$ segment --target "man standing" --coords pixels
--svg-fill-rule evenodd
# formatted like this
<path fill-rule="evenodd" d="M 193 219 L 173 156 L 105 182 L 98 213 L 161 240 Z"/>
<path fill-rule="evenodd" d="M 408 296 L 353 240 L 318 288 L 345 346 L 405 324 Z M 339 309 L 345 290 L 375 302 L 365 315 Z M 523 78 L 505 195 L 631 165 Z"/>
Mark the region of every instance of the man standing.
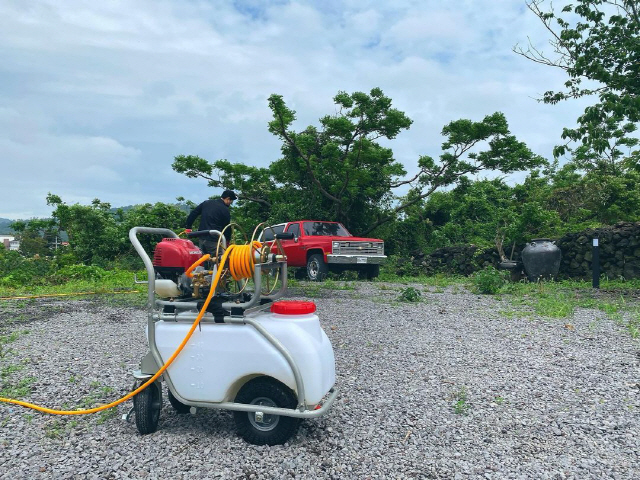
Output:
<path fill-rule="evenodd" d="M 225 227 L 231 223 L 230 212 L 230 206 L 237 197 L 233 191 L 225 189 L 220 198 L 207 200 L 198 205 L 189 215 L 186 222 L 186 228 L 190 230 L 195 219 L 201 215 L 199 230 L 215 230 L 222 231 Z M 200 244 L 203 253 L 212 253 L 216 250 L 217 239 L 210 237 L 201 237 Z M 231 239 L 231 229 L 227 229 L 224 234 L 228 245 Z"/>

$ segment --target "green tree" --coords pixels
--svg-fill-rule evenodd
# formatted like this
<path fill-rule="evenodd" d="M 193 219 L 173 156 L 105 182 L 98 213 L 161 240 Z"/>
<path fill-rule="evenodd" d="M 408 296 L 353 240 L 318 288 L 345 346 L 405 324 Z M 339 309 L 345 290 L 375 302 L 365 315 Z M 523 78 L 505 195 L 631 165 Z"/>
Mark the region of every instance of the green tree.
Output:
<path fill-rule="evenodd" d="M 378 219 L 367 228 L 364 233 L 368 233 L 408 208 L 429 197 L 438 190 L 465 181 L 469 175 L 475 175 L 488 170 L 506 173 L 533 169 L 547 164 L 545 159 L 532 153 L 528 147 L 511 135 L 504 114 L 497 112 L 478 122 L 465 119 L 453 121 L 443 128 L 442 133 L 447 139 L 442 145 L 443 152 L 437 162 L 431 156 L 421 156 L 418 161 L 419 172 L 412 178 L 398 181 L 393 186 L 412 185 L 409 193 L 397 204 L 379 214 Z"/>
<path fill-rule="evenodd" d="M 408 218 L 405 214 L 439 189 L 457 183 L 466 175 L 474 175 L 484 170 L 497 170 L 505 173 L 532 168 L 545 163 L 544 159 L 534 154 L 510 133 L 504 115 L 498 112 L 486 117 L 481 121 L 457 120 L 445 126 L 442 132 L 446 139 L 438 162 L 428 156 L 419 157 L 417 174 L 409 178 L 403 166 L 394 157 L 391 149 L 382 146 L 376 141 L 382 138 L 392 139 L 411 125 L 411 120 L 402 112 L 392 107 L 391 100 L 378 87 L 367 93 L 357 92 L 350 94 L 339 92 L 334 98 L 337 113 L 319 119 L 320 127 L 310 126 L 299 132 L 292 129 L 296 116 L 279 95 L 270 95 L 269 104 L 273 117 L 268 130 L 282 140 L 282 157 L 266 168 L 256 168 L 221 160 L 212 164 L 197 156 L 177 156 L 173 165 L 173 169 L 190 177 L 203 177 L 214 187 L 234 187 L 240 191 L 240 200 L 249 200 L 260 205 L 262 216 L 278 222 L 295 218 L 313 218 L 342 221 L 353 233 L 367 234 L 387 223 Z M 393 194 L 396 189 L 408 187 L 408 195 L 400 197 Z"/>
<path fill-rule="evenodd" d="M 380 88 L 373 88 L 369 94 L 358 92 L 351 94 L 340 92 L 333 99 L 337 109 L 337 114 L 321 117 L 319 128 L 311 126 L 300 132 L 292 131 L 292 125 L 296 118 L 294 111 L 288 108 L 281 95 L 271 95 L 268 102 L 274 118 L 269 124 L 269 131 L 282 140 L 282 158 L 271 165 L 271 170 L 278 182 L 289 187 L 305 197 L 308 205 L 330 214 L 331 218 L 343 222 L 356 231 L 362 231 L 377 212 L 380 204 L 388 201 L 391 188 L 395 186 L 394 178 L 406 174 L 401 164 L 394 159 L 392 150 L 381 146 L 376 140 L 382 138 L 393 139 L 403 130 L 408 129 L 412 122 L 404 113 L 392 107 L 391 99 L 385 96 Z"/>
<path fill-rule="evenodd" d="M 513 51 L 535 62 L 563 69 L 569 77 L 565 84 L 566 91 L 547 91 L 542 99 L 545 103 L 554 104 L 563 100 L 595 95 L 598 100 L 580 115 L 577 128 L 565 128 L 561 137 L 568 142 L 555 148 L 555 155 L 560 156 L 570 151 L 569 144 L 575 142 L 578 146 L 572 151 L 576 164 L 583 170 L 596 170 L 609 175 L 617 175 L 640 160 L 640 152 L 631 150 L 638 145 L 638 138 L 633 135 L 640 120 L 640 22 L 638 0 L 577 0 L 564 6 L 560 13 L 542 8 L 543 0 L 532 0 L 527 3 L 528 8 L 540 19 L 552 36 L 550 43 L 554 52 L 551 57 L 529 43 L 527 48 L 515 46 Z"/>
<path fill-rule="evenodd" d="M 126 239 L 121 235 L 115 218 L 111 211 L 111 204 L 94 199 L 89 207 L 77 204 L 69 205 L 63 202 L 58 195 L 47 194 L 47 204 L 55 207 L 52 215 L 60 230 L 67 233 L 70 245 L 79 260 L 87 264 L 97 263 L 102 259 L 112 259 L 122 252 Z"/>
<path fill-rule="evenodd" d="M 20 254 L 27 256 L 47 256 L 51 254 L 51 245 L 55 243 L 58 239 L 57 232 L 55 226 L 55 221 L 51 219 L 34 219 L 28 220 L 19 220 L 12 223 L 11 228 L 15 231 L 20 242 Z"/>

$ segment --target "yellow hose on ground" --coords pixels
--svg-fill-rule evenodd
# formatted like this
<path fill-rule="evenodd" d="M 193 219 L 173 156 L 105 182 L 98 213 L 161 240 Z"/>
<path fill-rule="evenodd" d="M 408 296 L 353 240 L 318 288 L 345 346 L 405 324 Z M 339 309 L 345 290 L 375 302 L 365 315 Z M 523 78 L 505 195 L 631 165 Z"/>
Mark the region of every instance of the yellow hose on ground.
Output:
<path fill-rule="evenodd" d="M 236 278 L 240 272 L 245 273 L 253 271 L 254 263 L 252 252 L 254 247 L 260 248 L 260 243 L 254 241 L 252 245 L 230 245 L 224 253 L 209 293 L 202 308 L 186 336 L 176 350 L 160 369 L 148 380 L 138 388 L 121 398 L 111 403 L 90 409 L 78 410 L 57 410 L 44 407 L 31 403 L 9 398 L 0 397 L 0 402 L 9 403 L 33 409 L 41 412 L 58 415 L 81 415 L 99 412 L 116 406 L 135 396 L 155 381 L 171 364 L 184 348 L 203 317 L 215 291 L 225 264 L 231 256 L 229 269 L 234 279 L 247 278 L 252 274 Z M 201 258 L 188 270 L 190 271 L 205 260 Z M 231 255 L 236 250 L 237 254 Z"/>

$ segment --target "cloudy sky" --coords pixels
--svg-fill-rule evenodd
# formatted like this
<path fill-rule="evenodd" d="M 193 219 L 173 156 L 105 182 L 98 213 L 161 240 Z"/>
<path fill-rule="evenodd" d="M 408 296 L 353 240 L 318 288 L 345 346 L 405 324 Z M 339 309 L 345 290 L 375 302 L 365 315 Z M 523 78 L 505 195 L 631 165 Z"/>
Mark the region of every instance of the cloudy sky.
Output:
<path fill-rule="evenodd" d="M 390 144 L 398 160 L 412 173 L 419 155 L 439 156 L 442 126 L 460 117 L 478 120 L 495 111 L 504 111 L 512 131 L 538 154 L 549 157 L 563 127 L 573 125 L 583 106 L 575 102 L 548 107 L 535 101 L 544 91 L 560 87 L 565 79 L 561 70 L 537 65 L 511 52 L 514 45 L 531 39 L 544 49 L 549 36 L 522 0 L 399 0 L 388 2 L 370 0 L 286 1 L 153 0 L 90 2 L 75 0 L 3 0 L 0 4 L 0 160 L 1 164 L 0 217 L 16 219 L 48 216 L 52 210 L 44 202 L 48 191 L 60 195 L 65 202 L 87 204 L 96 197 L 115 206 L 159 201 L 172 203 L 178 195 L 197 202 L 214 194 L 203 180 L 189 179 L 171 170 L 174 155 L 195 154 L 212 161 L 220 158 L 264 167 L 279 156 L 280 142 L 266 130 L 270 115 L 266 100 L 271 93 L 281 94 L 298 115 L 298 130 L 335 111 L 331 98 L 339 91 L 366 91 L 379 86 L 415 123 Z"/>

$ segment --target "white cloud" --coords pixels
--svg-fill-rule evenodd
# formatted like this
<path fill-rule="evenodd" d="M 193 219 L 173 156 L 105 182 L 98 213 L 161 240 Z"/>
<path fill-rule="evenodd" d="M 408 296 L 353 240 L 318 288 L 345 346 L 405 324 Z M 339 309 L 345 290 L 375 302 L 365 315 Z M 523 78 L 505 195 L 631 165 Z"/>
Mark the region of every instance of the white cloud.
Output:
<path fill-rule="evenodd" d="M 420 154 L 439 155 L 441 126 L 460 117 L 478 119 L 497 110 L 505 112 L 514 132 L 539 153 L 549 156 L 563 126 L 571 124 L 580 110 L 580 104 L 544 106 L 531 99 L 563 83 L 561 73 L 530 63 L 511 52 L 512 45 L 527 38 L 547 38 L 543 28 L 520 2 L 471 1 L 455 2 L 417 1 L 379 2 L 373 1 L 325 2 L 296 1 L 246 2 L 237 10 L 230 1 L 181 2 L 176 0 L 127 2 L 33 1 L 9 0 L 0 4 L 0 106 L 0 151 L 7 188 L 0 192 L 0 216 L 41 216 L 50 213 L 43 198 L 50 190 L 69 202 L 98 198 L 116 205 L 173 200 L 178 194 L 197 201 L 212 194 L 202 181 L 191 180 L 170 171 L 174 155 L 192 153 L 213 160 L 221 158 L 265 166 L 280 155 L 279 142 L 267 132 L 267 96 L 278 92 L 298 114 L 298 127 L 302 128 L 335 109 L 330 99 L 340 90 L 365 92 L 378 85 L 415 121 L 411 129 L 389 144 L 410 172 Z"/>

